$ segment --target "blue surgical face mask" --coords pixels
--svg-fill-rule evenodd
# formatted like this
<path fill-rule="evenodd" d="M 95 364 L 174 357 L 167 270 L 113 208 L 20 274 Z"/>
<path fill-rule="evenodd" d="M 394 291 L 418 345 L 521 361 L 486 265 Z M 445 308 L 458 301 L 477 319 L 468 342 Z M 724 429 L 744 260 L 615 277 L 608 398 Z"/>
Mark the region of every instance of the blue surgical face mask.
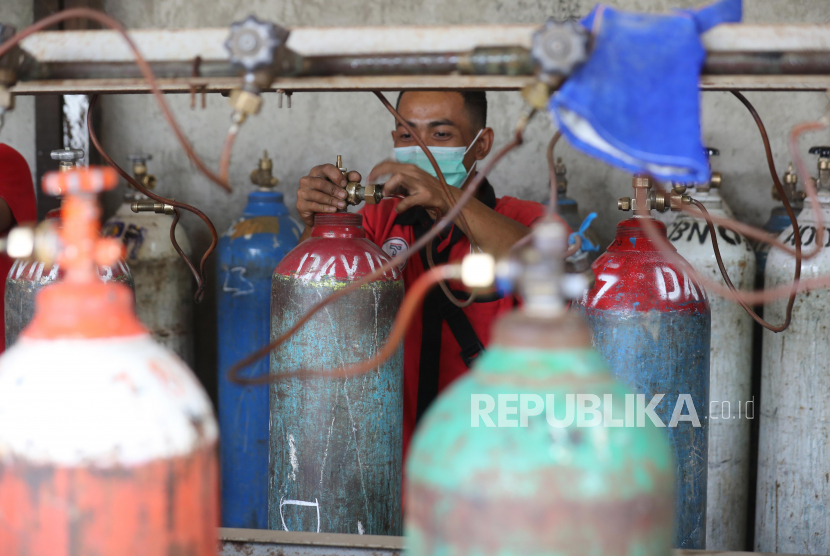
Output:
<path fill-rule="evenodd" d="M 464 167 L 463 160 L 468 151 L 473 147 L 483 131 L 482 128 L 467 148 L 461 147 L 438 147 L 432 146 L 428 147 L 442 172 L 448 185 L 458 187 L 464 184 L 469 175 L 473 172 L 477 161 L 473 163 L 469 171 Z M 437 177 L 435 170 L 420 146 L 399 147 L 393 149 L 396 160 L 400 163 L 413 164 L 433 176 Z"/>

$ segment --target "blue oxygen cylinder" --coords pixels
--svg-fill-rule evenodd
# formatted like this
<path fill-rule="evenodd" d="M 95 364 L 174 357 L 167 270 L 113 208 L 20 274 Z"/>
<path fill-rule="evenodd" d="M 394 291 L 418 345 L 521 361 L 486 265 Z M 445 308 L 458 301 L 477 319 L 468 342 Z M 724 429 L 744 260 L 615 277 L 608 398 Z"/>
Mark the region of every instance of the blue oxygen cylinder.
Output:
<path fill-rule="evenodd" d="M 266 529 L 268 521 L 269 393 L 268 385 L 242 386 L 231 382 L 226 374 L 233 364 L 269 342 L 271 282 L 273 271 L 285 254 L 295 247 L 302 232 L 302 225 L 290 216 L 281 193 L 273 190 L 278 182 L 272 175 L 272 163 L 266 152 L 250 179 L 259 188 L 249 194 L 247 204 L 241 217 L 233 223 L 219 241 L 217 271 L 218 346 L 219 374 L 218 378 L 221 445 L 221 464 L 222 526 L 227 527 Z M 268 357 L 243 371 L 242 377 L 266 376 L 269 371 Z"/>

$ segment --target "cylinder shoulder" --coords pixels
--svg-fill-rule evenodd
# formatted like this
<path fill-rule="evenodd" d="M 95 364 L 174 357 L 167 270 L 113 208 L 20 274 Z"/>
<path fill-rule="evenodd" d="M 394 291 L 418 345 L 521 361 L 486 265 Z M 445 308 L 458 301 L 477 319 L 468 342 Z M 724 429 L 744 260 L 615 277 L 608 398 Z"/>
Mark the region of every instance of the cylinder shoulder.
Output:
<path fill-rule="evenodd" d="M 170 240 L 170 229 L 172 222 L 172 217 L 168 215 L 149 213 L 133 213 L 127 208 L 129 214 L 120 210 L 103 225 L 102 235 L 119 239 L 123 242 L 126 248 L 128 261 L 134 261 L 140 259 L 171 258 L 179 257 Z M 191 245 L 188 236 L 180 221 L 176 228 L 175 235 L 178 244 L 187 254 L 191 254 Z"/>
<path fill-rule="evenodd" d="M 58 462 L 70 465 L 82 462 L 92 462 L 103 467 L 139 463 L 154 459 L 184 454 L 216 442 L 218 431 L 209 399 L 194 375 L 180 359 L 144 334 L 135 336 L 101 339 L 34 340 L 23 338 L 0 357 L 0 454 L 26 457 L 29 461 Z M 19 416 L 37 413 L 39 418 L 29 420 L 26 427 L 20 427 Z"/>
<path fill-rule="evenodd" d="M 708 300 L 704 288 L 691 276 L 687 270 L 663 258 L 658 252 L 650 251 L 641 252 L 637 251 L 615 252 L 608 251 L 593 263 L 592 268 L 596 278 L 594 286 L 586 292 L 579 303 L 588 309 L 628 311 L 675 311 L 695 313 L 709 312 Z"/>
<path fill-rule="evenodd" d="M 308 283 L 317 283 L 333 280 L 341 282 L 356 280 L 375 271 L 389 261 L 388 256 L 372 242 L 365 238 L 355 239 L 312 237 L 301 243 L 284 257 L 273 274 L 298 279 Z M 401 272 L 394 266 L 376 280 L 381 281 L 397 281 L 402 280 Z"/>
<path fill-rule="evenodd" d="M 601 359 L 585 353 L 551 351 L 539 359 L 539 354 L 526 355 L 540 363 L 538 372 L 549 368 L 548 380 L 539 383 L 509 371 L 521 367 L 524 358 L 519 352 L 507 351 L 497 354 L 487 353 L 472 372 L 458 380 L 443 393 L 428 411 L 414 437 L 407 466 L 409 480 L 469 493 L 513 489 L 516 496 L 533 496 L 544 485 L 567 497 L 585 496 L 579 477 L 601 474 L 603 483 L 596 495 L 602 496 L 615 489 L 612 477 L 620 478 L 633 468 L 648 465 L 663 479 L 641 476 L 621 489 L 624 497 L 646 488 L 664 488 L 670 484 L 672 458 L 666 434 L 649 422 L 645 427 L 580 426 L 576 419 L 568 423 L 568 416 L 574 413 L 576 394 L 595 397 L 598 411 L 603 414 L 607 402 L 612 419 L 623 419 L 627 399 L 634 403 L 633 393 L 611 377 Z M 526 426 L 521 424 L 517 409 L 532 396 L 537 397 L 526 403 L 535 408 L 535 400 L 544 403 L 544 412 L 528 416 Z M 588 367 L 571 371 L 562 368 L 579 361 Z"/>

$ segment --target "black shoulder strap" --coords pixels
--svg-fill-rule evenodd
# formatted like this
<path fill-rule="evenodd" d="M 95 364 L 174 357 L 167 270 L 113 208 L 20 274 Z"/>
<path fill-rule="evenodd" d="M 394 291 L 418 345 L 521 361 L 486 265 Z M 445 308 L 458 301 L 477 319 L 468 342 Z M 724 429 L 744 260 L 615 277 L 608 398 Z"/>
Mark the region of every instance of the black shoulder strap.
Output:
<path fill-rule="evenodd" d="M 439 376 L 442 328 L 442 321 L 446 320 L 453 335 L 461 348 L 460 356 L 468 368 L 484 348 L 463 309 L 453 304 L 440 288 L 433 288 L 425 298 L 423 307 L 422 330 L 422 339 L 420 355 L 418 397 L 416 420 L 419 420 L 428 407 L 437 396 Z M 442 253 L 437 253 L 433 244 L 421 250 L 419 254 L 425 269 L 429 267 L 425 249 L 433 249 L 433 259 L 438 265 L 449 260 L 450 246 L 460 239 L 461 231 L 455 226 L 449 244 Z M 423 236 L 432 225 L 432 221 L 424 209 L 411 209 L 420 212 L 413 216 L 413 230 L 416 240 Z"/>

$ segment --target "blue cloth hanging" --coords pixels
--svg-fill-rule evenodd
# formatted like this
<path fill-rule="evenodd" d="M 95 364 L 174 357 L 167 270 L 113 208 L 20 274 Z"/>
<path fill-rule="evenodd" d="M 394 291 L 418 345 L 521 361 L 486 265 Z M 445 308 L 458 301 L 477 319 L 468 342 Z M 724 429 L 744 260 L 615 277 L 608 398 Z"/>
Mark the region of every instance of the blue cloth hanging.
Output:
<path fill-rule="evenodd" d="M 706 183 L 711 173 L 701 139 L 699 89 L 699 77 L 706 55 L 699 35 L 720 23 L 741 21 L 742 11 L 741 0 L 723 0 L 695 11 L 677 11 L 670 14 L 641 14 L 624 12 L 600 4 L 580 23 L 594 34 L 594 44 L 588 60 L 571 75 L 549 103 L 549 109 L 568 141 L 583 152 L 633 173 L 650 173 L 659 180 L 683 183 Z"/>

